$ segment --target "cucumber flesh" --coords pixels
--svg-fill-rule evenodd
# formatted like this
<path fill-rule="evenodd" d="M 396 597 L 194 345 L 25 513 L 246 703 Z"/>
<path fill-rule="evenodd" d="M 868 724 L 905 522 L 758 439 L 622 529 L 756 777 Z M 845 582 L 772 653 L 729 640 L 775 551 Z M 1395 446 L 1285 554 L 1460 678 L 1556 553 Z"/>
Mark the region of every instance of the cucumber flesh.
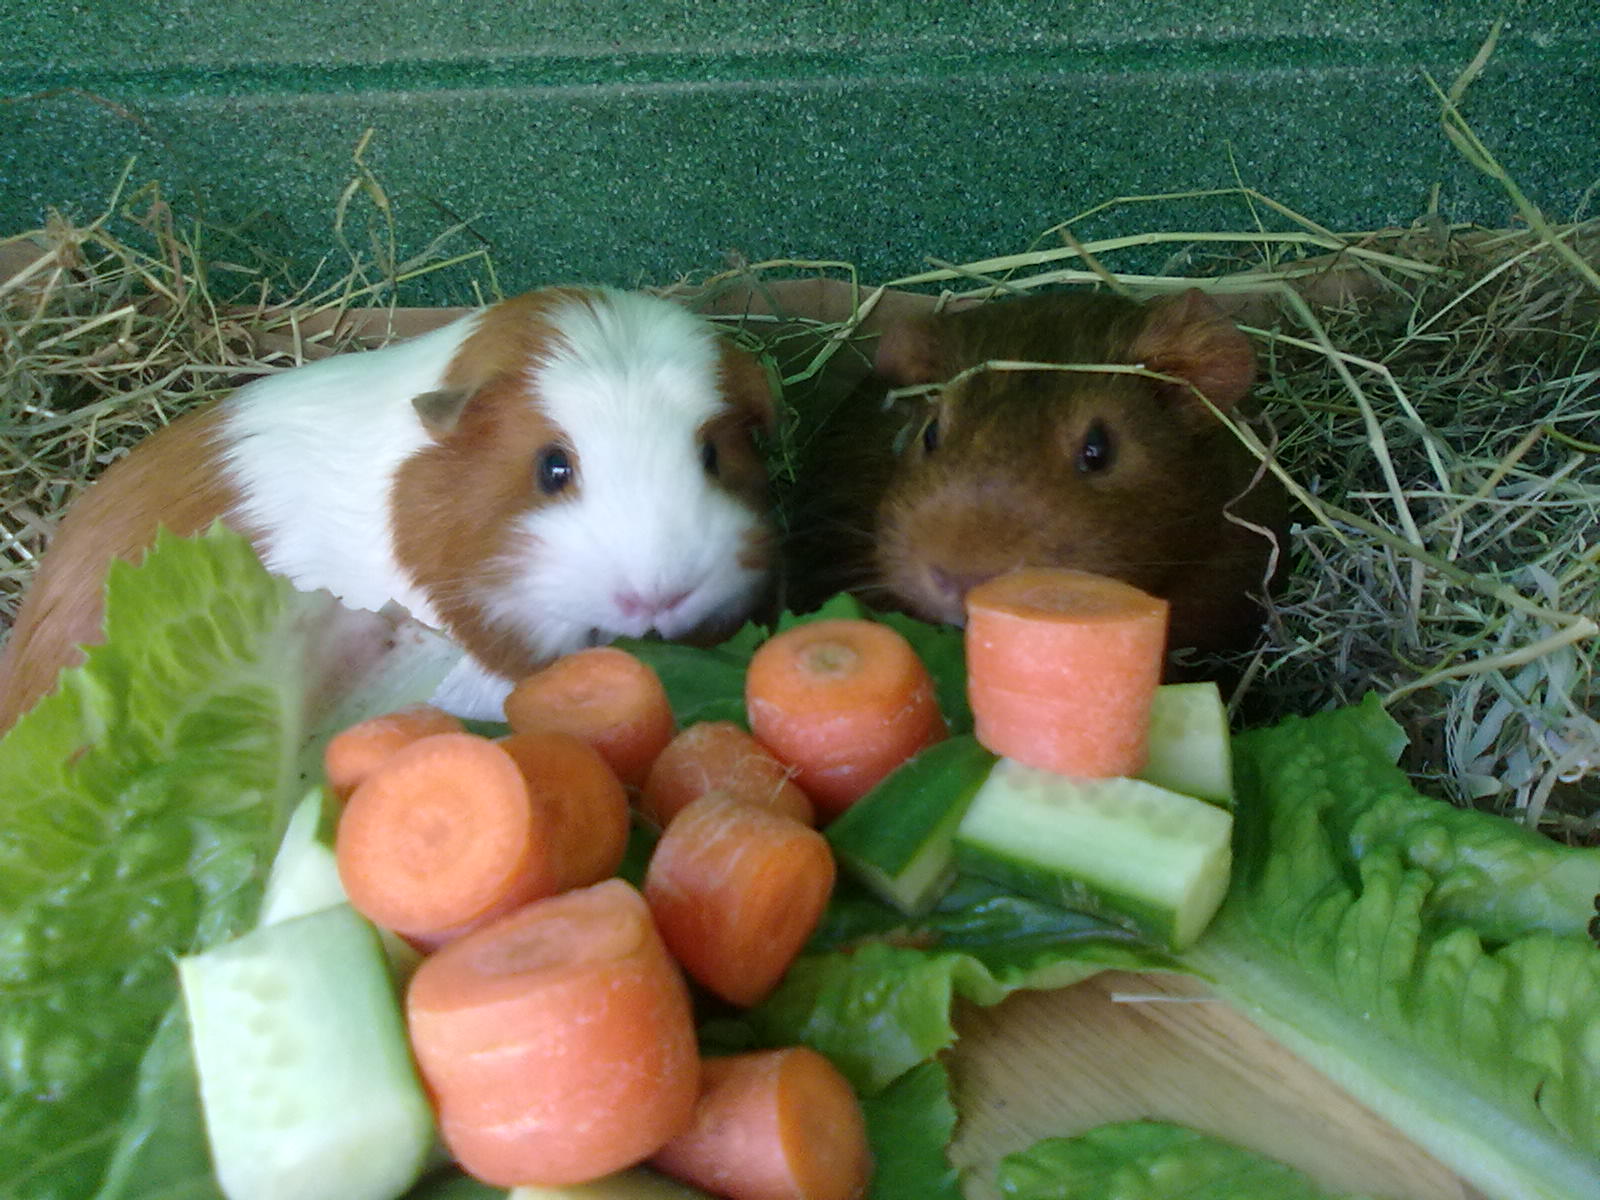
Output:
<path fill-rule="evenodd" d="M 1231 739 L 1226 708 L 1215 682 L 1168 684 L 1157 688 L 1152 701 L 1148 737 L 1148 761 L 1137 778 L 1169 790 L 1200 798 L 1231 809 L 1233 802 Z"/>
<path fill-rule="evenodd" d="M 996 762 L 996 756 L 967 734 L 936 743 L 896 769 L 828 826 L 825 834 L 842 866 L 883 899 L 907 915 L 918 915 L 931 909 L 955 877 L 953 837 L 971 799 Z"/>
<path fill-rule="evenodd" d="M 522 1185 L 512 1189 L 506 1200 L 712 1200 L 708 1193 L 646 1167 L 635 1167 L 583 1184 L 551 1187 Z"/>
<path fill-rule="evenodd" d="M 417 1179 L 435 1142 L 432 1115 L 411 1060 L 396 995 L 374 929 L 346 903 L 258 928 L 240 938 L 178 962 L 179 979 L 188 1015 L 205 1124 L 218 1182 L 228 1200 L 395 1200 Z"/>
<path fill-rule="evenodd" d="M 1232 813 L 1204 801 L 1130 778 L 1076 779 L 1002 759 L 976 793 L 956 832 L 957 868 L 1035 899 L 1099 916 L 1176 950 L 1197 939 L 1226 893 L 1231 863 Z"/>

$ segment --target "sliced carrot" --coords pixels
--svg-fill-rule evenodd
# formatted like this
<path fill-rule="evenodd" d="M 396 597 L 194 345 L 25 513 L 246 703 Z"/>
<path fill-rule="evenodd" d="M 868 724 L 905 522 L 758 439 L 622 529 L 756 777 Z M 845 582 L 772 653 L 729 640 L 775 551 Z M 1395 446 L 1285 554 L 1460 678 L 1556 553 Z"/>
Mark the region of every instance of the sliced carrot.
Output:
<path fill-rule="evenodd" d="M 328 741 L 324 751 L 325 776 L 332 791 L 342 802 L 368 774 L 400 748 L 422 737 L 440 733 L 461 732 L 464 727 L 456 717 L 430 704 L 416 704 L 393 712 L 365 720 L 341 730 Z"/>
<path fill-rule="evenodd" d="M 421 738 L 395 752 L 356 787 L 340 815 L 334 844 L 339 875 L 352 905 L 376 924 L 429 944 L 434 938 L 506 911 L 538 894 L 548 873 L 540 861 L 549 834 L 542 810 L 532 803 L 525 780 L 512 757 L 492 740 L 468 733 L 444 733 Z"/>
<path fill-rule="evenodd" d="M 968 591 L 965 641 L 969 696 L 978 740 L 991 751 L 1058 773 L 1090 777 L 1136 774 L 1145 763 L 1150 704 L 1162 677 L 1169 603 L 1118 580 L 1064 568 L 1026 568 L 988 581 Z"/>
<path fill-rule="evenodd" d="M 511 734 L 497 743 L 513 758 L 527 783 L 533 803 L 546 811 L 547 843 L 544 858 L 553 875 L 542 883 L 541 891 L 552 893 L 599 882 L 615 874 L 625 855 L 630 819 L 627 791 L 598 750 L 575 735 L 556 732 Z"/>
<path fill-rule="evenodd" d="M 675 722 L 667 694 L 655 670 L 635 656 L 617 647 L 601 646 L 570 653 L 517 683 L 505 702 L 505 715 L 514 732 L 558 731 L 573 734 L 596 746 L 625 784 L 633 788 L 642 785 L 653 759 L 675 734 Z"/>
<path fill-rule="evenodd" d="M 637 890 L 614 878 L 529 904 L 447 945 L 423 961 L 406 990 L 406 1013 L 412 1048 L 435 1105 L 445 1145 L 468 1172 L 493 1186 L 562 1186 L 585 1182 L 640 1162 L 688 1126 L 698 1091 L 699 1065 L 688 991 Z"/>
<path fill-rule="evenodd" d="M 644 815 L 663 828 L 689 802 L 708 792 L 717 791 L 785 814 L 808 825 L 814 822 L 814 811 L 808 796 L 791 780 L 789 770 L 743 728 L 730 721 L 698 722 L 680 731 L 655 759 L 640 795 L 639 806 Z"/>
<path fill-rule="evenodd" d="M 754 736 L 794 770 L 796 782 L 814 803 L 823 822 L 846 808 L 902 762 L 946 734 L 928 671 L 904 637 L 886 625 L 862 619 L 817 620 L 782 631 L 761 645 L 752 658 L 746 677 L 746 709 Z"/>
<path fill-rule="evenodd" d="M 789 817 L 713 792 L 696 799 L 679 812 L 656 844 L 646 870 L 644 894 L 668 948 L 692 977 L 716 994 L 736 1005 L 754 1005 L 775 987 L 816 926 L 832 892 L 836 874 L 835 861 L 825 838 L 817 831 Z"/>
<path fill-rule="evenodd" d="M 855 1200 L 865 1194 L 873 1168 L 861 1105 L 849 1083 L 826 1057 L 804 1046 L 705 1059 L 702 1066 L 700 1095 L 690 1129 L 667 1143 L 649 1162 L 660 1171 L 731 1200 Z"/>

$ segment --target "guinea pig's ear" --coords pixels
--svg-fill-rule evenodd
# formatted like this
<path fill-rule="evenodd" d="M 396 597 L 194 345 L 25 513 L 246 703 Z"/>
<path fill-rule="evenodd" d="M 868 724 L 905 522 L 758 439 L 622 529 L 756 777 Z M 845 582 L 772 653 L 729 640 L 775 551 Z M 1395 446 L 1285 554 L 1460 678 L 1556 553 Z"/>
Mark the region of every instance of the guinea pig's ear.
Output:
<path fill-rule="evenodd" d="M 950 374 L 944 349 L 944 338 L 941 323 L 936 317 L 921 316 L 908 318 L 887 326 L 881 336 L 875 353 L 873 371 L 876 376 L 896 388 L 943 382 Z"/>
<path fill-rule="evenodd" d="M 757 356 L 726 341 L 722 341 L 719 353 L 719 378 L 723 392 L 736 409 L 744 411 L 759 428 L 770 431 L 776 426 L 776 402 L 773 384 L 765 366 Z"/>
<path fill-rule="evenodd" d="M 1220 308 L 1199 289 L 1193 289 L 1149 303 L 1146 321 L 1132 343 L 1130 358 L 1154 371 L 1187 380 L 1218 408 L 1227 412 L 1245 396 L 1255 377 L 1255 356 L 1248 338 L 1226 317 Z"/>
<path fill-rule="evenodd" d="M 413 398 L 413 405 L 427 431 L 436 436 L 444 436 L 454 431 L 473 393 L 469 388 L 446 388 L 421 394 Z"/>

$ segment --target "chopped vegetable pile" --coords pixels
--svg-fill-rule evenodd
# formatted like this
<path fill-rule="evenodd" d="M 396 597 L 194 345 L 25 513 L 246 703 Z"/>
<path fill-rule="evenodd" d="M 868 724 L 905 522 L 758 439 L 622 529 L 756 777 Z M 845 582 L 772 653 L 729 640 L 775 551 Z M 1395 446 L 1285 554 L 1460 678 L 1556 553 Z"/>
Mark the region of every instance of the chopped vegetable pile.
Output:
<path fill-rule="evenodd" d="M 1206 931 L 1175 950 L 1112 921 L 1020 895 L 982 878 L 935 869 L 902 905 L 844 875 L 802 952 L 774 986 L 739 996 L 699 1030 L 700 1051 L 718 1058 L 771 1046 L 820 1050 L 860 1096 L 875 1165 L 872 1196 L 959 1197 L 960 1185 L 944 1154 L 956 1120 L 938 1053 L 952 1043 L 955 998 L 990 1005 L 1017 988 L 1061 986 L 1109 967 L 1189 970 L 1492 1196 L 1572 1197 L 1600 1194 L 1600 956 L 1588 932 L 1600 883 L 1600 851 L 1564 848 L 1501 819 L 1419 796 L 1395 766 L 1398 730 L 1373 700 L 1234 739 L 1237 793 L 1232 812 L 1196 801 L 1233 825 L 1231 883 Z M 0 1097 L 0 1193 L 26 1200 L 218 1195 L 173 959 L 223 947 L 258 924 L 268 867 L 333 731 L 426 697 L 454 654 L 426 637 L 389 638 L 357 673 L 330 657 L 334 604 L 267 578 L 240 540 L 220 530 L 190 541 L 164 540 L 141 567 L 115 570 L 108 602 L 108 642 L 0 744 L 0 907 L 8 916 L 0 946 L 0 1034 L 7 1085 Z M 661 680 L 679 730 L 703 721 L 745 722 L 747 664 L 768 635 L 754 628 L 709 651 L 648 641 L 625 646 Z M 1020 1200 L 1096 1171 L 1109 1180 L 1157 1154 L 1220 1161 L 1189 1146 L 1190 1135 L 1136 1128 L 1041 1146 L 1002 1168 L 1001 1187 Z M 943 717 L 956 812 L 972 799 L 975 751 L 956 752 L 972 729 L 960 634 L 887 617 L 915 650 Z M 503 1195 L 447 1169 L 419 1182 L 412 1195 Z M 1303 1195 L 1270 1170 L 1239 1176 L 1232 1197 Z M 620 869 L 640 881 L 653 838 L 635 836 Z M 861 618 L 851 602 L 837 602 L 818 618 Z"/>

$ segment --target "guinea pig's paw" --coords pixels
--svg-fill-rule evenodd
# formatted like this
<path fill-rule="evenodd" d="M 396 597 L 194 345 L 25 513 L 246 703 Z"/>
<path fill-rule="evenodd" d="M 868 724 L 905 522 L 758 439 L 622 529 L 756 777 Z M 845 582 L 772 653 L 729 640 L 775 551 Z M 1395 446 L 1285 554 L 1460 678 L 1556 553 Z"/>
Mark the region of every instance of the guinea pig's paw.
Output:
<path fill-rule="evenodd" d="M 504 699 L 513 687 L 510 680 L 490 670 L 469 655 L 462 658 L 439 685 L 431 698 L 433 704 L 461 718 L 472 720 L 504 720 Z"/>

